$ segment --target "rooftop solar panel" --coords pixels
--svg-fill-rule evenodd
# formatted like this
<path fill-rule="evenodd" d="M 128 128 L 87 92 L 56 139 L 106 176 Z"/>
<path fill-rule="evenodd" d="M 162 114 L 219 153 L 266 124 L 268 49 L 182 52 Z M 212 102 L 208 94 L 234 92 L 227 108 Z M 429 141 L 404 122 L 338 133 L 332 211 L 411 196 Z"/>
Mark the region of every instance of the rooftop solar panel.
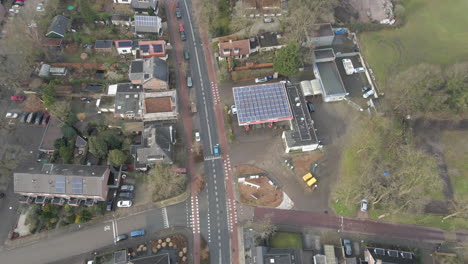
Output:
<path fill-rule="evenodd" d="M 281 83 L 273 83 L 269 84 L 266 84 L 251 86 L 233 88 L 235 104 L 237 108 L 239 125 L 246 125 L 252 123 L 260 123 L 271 122 L 286 119 L 292 119 L 292 114 L 289 106 L 288 99 L 284 85 Z"/>
<path fill-rule="evenodd" d="M 72 193 L 75 194 L 83 194 L 83 179 L 81 178 L 72 178 Z"/>
<path fill-rule="evenodd" d="M 161 53 L 163 51 L 163 47 L 162 44 L 153 44 L 152 47 L 153 45 L 153 49 L 155 53 Z"/>
<path fill-rule="evenodd" d="M 157 18 L 156 16 L 135 16 L 135 25 L 142 26 L 156 26 L 158 25 Z"/>
<path fill-rule="evenodd" d="M 55 192 L 58 193 L 65 193 L 65 185 L 66 187 L 65 177 L 61 176 L 57 176 L 55 180 Z"/>
<path fill-rule="evenodd" d="M 119 47 L 132 47 L 132 41 L 121 41 L 123 42 L 119 42 Z"/>
<path fill-rule="evenodd" d="M 148 52 L 149 50 L 149 45 L 140 45 L 140 49 L 144 52 Z"/>

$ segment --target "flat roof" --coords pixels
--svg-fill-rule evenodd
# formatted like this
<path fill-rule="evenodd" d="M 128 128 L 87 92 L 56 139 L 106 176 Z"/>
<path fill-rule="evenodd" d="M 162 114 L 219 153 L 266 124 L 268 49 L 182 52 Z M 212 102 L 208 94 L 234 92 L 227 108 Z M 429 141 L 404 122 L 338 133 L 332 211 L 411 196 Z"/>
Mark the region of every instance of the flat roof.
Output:
<path fill-rule="evenodd" d="M 130 69 L 131 73 L 139 73 L 143 72 L 143 65 L 144 61 L 142 60 L 133 60 L 131 63 Z"/>
<path fill-rule="evenodd" d="M 343 83 L 341 78 L 335 61 L 329 61 L 323 62 L 316 63 L 322 84 L 325 96 L 336 95 L 347 94 Z"/>
<path fill-rule="evenodd" d="M 62 137 L 61 127 L 63 126 L 63 123 L 57 119 L 51 116 L 48 124 L 45 130 L 39 147 L 39 151 L 48 152 L 53 152 L 55 149 L 54 144 L 56 140 Z"/>
<path fill-rule="evenodd" d="M 316 59 L 321 59 L 330 58 L 334 59 L 335 57 L 335 55 L 333 49 L 329 48 L 325 48 L 327 49 L 322 49 L 314 50 L 314 54 Z"/>
<path fill-rule="evenodd" d="M 172 104 L 170 95 L 165 97 L 155 97 L 145 98 L 146 113 L 155 113 L 168 112 L 172 112 Z"/>
<path fill-rule="evenodd" d="M 285 86 L 283 83 L 269 83 L 257 85 L 240 87 L 233 87 L 234 100 L 237 110 L 238 123 L 242 126 L 243 125 L 262 123 L 274 122 L 286 120 L 291 120 L 293 117 Z"/>

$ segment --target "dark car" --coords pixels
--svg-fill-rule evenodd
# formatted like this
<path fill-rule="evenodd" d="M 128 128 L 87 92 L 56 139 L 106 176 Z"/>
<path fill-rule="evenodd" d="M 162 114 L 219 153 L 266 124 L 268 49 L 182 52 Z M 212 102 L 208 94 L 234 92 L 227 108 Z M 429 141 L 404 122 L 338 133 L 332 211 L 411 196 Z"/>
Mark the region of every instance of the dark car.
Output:
<path fill-rule="evenodd" d="M 186 35 L 185 31 L 181 31 L 180 33 L 181 39 L 182 41 L 186 41 Z"/>
<path fill-rule="evenodd" d="M 176 8 L 175 13 L 176 13 L 176 17 L 178 18 L 182 18 L 182 16 L 180 8 Z"/>
<path fill-rule="evenodd" d="M 310 113 L 315 112 L 315 109 L 313 103 L 309 102 L 307 102 L 307 106 Z"/>
<path fill-rule="evenodd" d="M 27 123 L 32 123 L 35 119 L 37 113 L 36 112 L 33 112 L 29 113 L 29 114 L 26 120 Z"/>
<path fill-rule="evenodd" d="M 124 240 L 128 239 L 128 235 L 124 234 L 122 235 L 118 235 L 120 236 L 115 237 L 115 242 L 123 241 Z"/>
<path fill-rule="evenodd" d="M 118 194 L 118 197 L 121 198 L 133 199 L 134 198 L 134 194 L 130 192 L 122 192 Z"/>
<path fill-rule="evenodd" d="M 351 256 L 352 254 L 351 241 L 346 239 L 344 241 L 343 239 L 343 244 L 345 249 L 345 253 L 347 256 Z"/>
<path fill-rule="evenodd" d="M 29 115 L 29 113 L 23 113 L 20 118 L 20 122 L 25 123 Z"/>
<path fill-rule="evenodd" d="M 128 192 L 132 192 L 134 189 L 134 185 L 122 185 L 120 189 L 122 191 Z"/>
<path fill-rule="evenodd" d="M 363 87 L 362 87 L 361 91 L 364 92 L 366 92 L 372 89 L 372 86 L 369 84 L 365 86 Z"/>
<path fill-rule="evenodd" d="M 49 121 L 50 117 L 50 115 L 48 114 L 44 114 L 44 116 L 43 116 L 41 124 L 43 125 L 47 125 Z"/>
<path fill-rule="evenodd" d="M 183 56 L 184 54 L 184 59 L 187 60 L 191 59 L 190 58 L 189 51 L 185 50 L 187 51 L 184 51 Z"/>
<path fill-rule="evenodd" d="M 106 207 L 106 211 L 112 211 L 113 209 L 113 200 L 108 200 L 107 203 Z"/>
<path fill-rule="evenodd" d="M 42 113 L 38 113 L 35 119 L 35 122 L 33 122 L 37 125 L 41 124 L 41 122 L 43 118 L 44 114 Z"/>

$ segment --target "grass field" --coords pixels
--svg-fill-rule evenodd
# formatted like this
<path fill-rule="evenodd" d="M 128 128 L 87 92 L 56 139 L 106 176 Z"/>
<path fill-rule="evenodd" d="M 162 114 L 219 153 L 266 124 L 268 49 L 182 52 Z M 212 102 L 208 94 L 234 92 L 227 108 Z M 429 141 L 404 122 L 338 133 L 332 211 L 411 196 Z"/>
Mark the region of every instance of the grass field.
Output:
<path fill-rule="evenodd" d="M 447 164 L 448 170 L 448 174 L 450 178 L 456 200 L 463 200 L 468 201 L 468 135 L 468 131 L 446 131 L 442 134 L 441 141 L 444 147 L 444 157 Z"/>
<path fill-rule="evenodd" d="M 466 29 L 468 22 L 468 17 L 465 12 L 468 8 L 468 1 L 462 0 L 441 1 L 437 0 L 402 0 L 403 4 L 406 10 L 406 23 L 403 27 L 375 32 L 367 32 L 359 35 L 360 41 L 365 58 L 372 68 L 381 87 L 385 89 L 386 78 L 391 78 L 392 75 L 404 70 L 413 65 L 424 63 L 444 65 L 468 60 L 468 36 Z"/>
<path fill-rule="evenodd" d="M 270 246 L 273 248 L 295 248 L 302 249 L 302 241 L 301 234 L 297 233 L 278 232 L 273 235 L 273 236 L 270 240 Z"/>

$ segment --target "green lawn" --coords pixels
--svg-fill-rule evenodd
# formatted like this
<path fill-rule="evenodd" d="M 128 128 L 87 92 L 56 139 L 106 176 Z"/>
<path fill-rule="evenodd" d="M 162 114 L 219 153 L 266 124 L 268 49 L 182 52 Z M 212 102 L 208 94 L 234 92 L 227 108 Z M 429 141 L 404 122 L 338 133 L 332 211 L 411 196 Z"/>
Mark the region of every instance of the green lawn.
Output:
<path fill-rule="evenodd" d="M 441 140 L 444 150 L 444 157 L 447 164 L 448 172 L 454 192 L 454 196 L 459 200 L 463 200 L 468 201 L 468 131 L 445 131 L 442 135 Z"/>
<path fill-rule="evenodd" d="M 413 65 L 424 63 L 445 65 L 468 60 L 468 36 L 466 27 L 468 20 L 466 13 L 468 9 L 468 1 L 462 0 L 441 1 L 437 0 L 402 0 L 406 10 L 406 23 L 402 28 L 385 30 L 374 32 L 367 32 L 359 35 L 360 41 L 365 58 L 375 73 L 379 83 L 384 88 L 386 78 L 390 78 L 394 74 L 407 69 Z"/>
<path fill-rule="evenodd" d="M 277 232 L 276 232 L 270 240 L 270 246 L 273 248 L 295 248 L 302 249 L 302 241 L 301 234 L 297 233 Z"/>

